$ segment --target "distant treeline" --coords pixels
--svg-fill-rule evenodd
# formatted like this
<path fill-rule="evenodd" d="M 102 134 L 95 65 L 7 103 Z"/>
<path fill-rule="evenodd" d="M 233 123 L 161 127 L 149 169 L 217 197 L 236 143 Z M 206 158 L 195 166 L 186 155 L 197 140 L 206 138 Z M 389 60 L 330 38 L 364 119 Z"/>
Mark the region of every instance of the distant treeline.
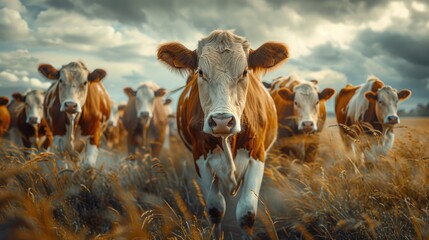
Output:
<path fill-rule="evenodd" d="M 408 110 L 400 109 L 398 111 L 398 115 L 401 117 L 407 116 L 418 117 L 429 117 L 429 102 L 426 104 L 419 103 L 421 104 L 419 104 L 414 108 L 407 111 Z M 328 112 L 328 116 L 332 117 L 336 116 L 334 112 Z"/>
<path fill-rule="evenodd" d="M 428 117 L 429 115 L 429 103 L 425 104 L 421 104 L 421 103 L 417 105 L 416 108 L 412 109 L 408 111 L 402 109 L 398 110 L 398 115 L 401 116 L 423 116 Z"/>

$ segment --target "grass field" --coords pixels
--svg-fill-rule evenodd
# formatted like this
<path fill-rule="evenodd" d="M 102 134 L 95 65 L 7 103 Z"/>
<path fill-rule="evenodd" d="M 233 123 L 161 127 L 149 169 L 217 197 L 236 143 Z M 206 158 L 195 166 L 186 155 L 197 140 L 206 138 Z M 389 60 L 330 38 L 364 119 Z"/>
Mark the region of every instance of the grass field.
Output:
<path fill-rule="evenodd" d="M 173 139 L 171 151 L 158 159 L 145 156 L 136 159 L 124 157 L 124 153 L 113 153 L 105 165 L 101 164 L 100 169 L 86 169 L 58 172 L 55 164 L 65 158 L 50 153 L 30 154 L 15 147 L 6 141 L 1 141 L 0 154 L 0 239 L 209 239 L 215 236 L 204 208 L 204 201 L 197 183 L 191 156 L 178 139 Z M 376 161 L 364 162 L 345 152 L 333 119 L 329 119 L 322 134 L 319 156 L 314 163 L 304 164 L 272 152 L 267 161 L 254 233 L 255 239 L 429 239 L 429 122 L 429 118 L 403 118 L 399 127 L 395 129 L 396 139 L 394 147 L 388 156 L 378 156 Z M 222 226 L 223 232 L 220 238 L 235 239 L 240 237 L 234 218 L 234 209 L 228 209 Z"/>

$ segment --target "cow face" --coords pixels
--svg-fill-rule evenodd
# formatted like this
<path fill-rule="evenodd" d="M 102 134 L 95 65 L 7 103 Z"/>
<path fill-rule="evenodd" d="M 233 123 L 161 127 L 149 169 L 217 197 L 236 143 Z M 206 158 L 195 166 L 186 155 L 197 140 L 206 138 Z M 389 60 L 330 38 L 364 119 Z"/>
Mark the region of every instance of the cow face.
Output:
<path fill-rule="evenodd" d="M 174 68 L 180 70 L 187 70 L 192 74 L 196 74 L 198 78 L 198 85 L 199 97 L 204 116 L 204 120 L 203 131 L 216 137 L 223 136 L 227 136 L 241 131 L 241 119 L 246 102 L 246 98 L 249 82 L 249 78 L 248 74 L 252 72 L 265 71 L 288 58 L 288 52 L 287 47 L 279 43 L 267 43 L 254 51 L 250 49 L 249 42 L 243 38 L 235 35 L 229 31 L 214 31 L 207 37 L 199 41 L 198 49 L 194 51 L 190 50 L 178 43 L 170 43 L 161 46 L 158 51 L 158 58 L 165 63 Z"/>
<path fill-rule="evenodd" d="M 399 92 L 395 89 L 389 86 L 385 86 L 381 88 L 376 92 L 370 91 L 365 93 L 365 97 L 371 102 L 375 102 L 375 106 L 377 118 L 380 123 L 384 125 L 394 125 L 400 122 L 399 116 L 397 114 L 397 105 L 399 101 L 405 100 L 411 95 L 411 91 L 406 89 L 402 90 Z"/>
<path fill-rule="evenodd" d="M 47 64 L 43 64 L 39 66 L 39 72 L 47 78 L 52 80 L 56 80 L 58 85 L 60 106 L 60 111 L 72 114 L 78 113 L 82 111 L 82 107 L 85 103 L 88 92 L 88 86 L 90 82 L 94 82 L 101 81 L 106 76 L 106 72 L 101 69 L 96 69 L 91 74 L 82 62 L 71 62 L 58 70 L 52 66 Z"/>
<path fill-rule="evenodd" d="M 149 126 L 151 120 L 153 115 L 155 98 L 165 96 L 166 90 L 158 87 L 155 83 L 151 82 L 144 83 L 135 91 L 130 88 L 125 88 L 124 91 L 129 97 L 135 97 L 135 104 L 137 116 L 141 121 L 144 126 Z"/>
<path fill-rule="evenodd" d="M 45 96 L 45 93 L 41 91 L 37 90 L 33 90 L 33 91 L 28 92 L 25 96 L 20 93 L 16 93 L 12 94 L 13 97 L 16 102 L 21 102 L 25 104 L 26 122 L 28 124 L 34 125 L 35 124 L 40 124 L 41 121 L 43 117 L 43 108 L 44 108 L 43 104 Z"/>
<path fill-rule="evenodd" d="M 285 88 L 279 90 L 279 95 L 290 104 L 293 104 L 294 115 L 294 119 L 297 126 L 298 130 L 308 133 L 317 131 L 317 124 L 319 116 L 320 102 L 329 100 L 335 92 L 335 90 L 330 88 L 325 89 L 319 93 L 318 91 L 317 80 L 313 80 L 309 82 L 302 83 L 294 87 L 294 91 L 292 92 Z"/>

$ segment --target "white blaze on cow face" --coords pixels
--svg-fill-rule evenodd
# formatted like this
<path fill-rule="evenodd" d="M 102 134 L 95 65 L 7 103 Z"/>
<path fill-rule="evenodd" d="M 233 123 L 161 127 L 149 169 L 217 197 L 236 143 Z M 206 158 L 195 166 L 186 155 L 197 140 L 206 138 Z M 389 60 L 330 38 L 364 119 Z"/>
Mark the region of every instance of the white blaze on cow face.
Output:
<path fill-rule="evenodd" d="M 161 88 L 152 81 L 148 81 L 143 83 L 135 92 L 135 102 L 137 117 L 143 121 L 144 125 L 149 126 L 151 120 L 153 116 L 154 108 L 154 102 L 156 97 L 160 97 L 164 96 L 166 92 L 165 89 Z"/>
<path fill-rule="evenodd" d="M 28 92 L 25 96 L 19 93 L 15 93 L 12 95 L 15 101 L 24 103 L 24 105 L 26 116 L 26 123 L 32 125 L 36 124 L 40 124 L 41 121 L 43 117 L 43 108 L 44 108 L 43 104 L 45 96 L 45 92 L 38 90 L 35 90 Z"/>
<path fill-rule="evenodd" d="M 299 85 L 294 88 L 294 100 L 293 98 L 295 120 L 299 130 L 306 132 L 312 132 L 317 131 L 317 124 L 319 112 L 319 103 L 320 103 L 316 84 L 310 83 L 304 83 Z"/>
<path fill-rule="evenodd" d="M 400 123 L 400 120 L 397 114 L 397 105 L 399 101 L 405 100 L 411 95 L 411 91 L 405 89 L 398 92 L 390 86 L 385 86 L 381 88 L 376 93 L 369 91 L 365 93 L 365 97 L 370 101 L 375 101 L 376 115 L 379 122 L 384 125 L 394 125 Z"/>
<path fill-rule="evenodd" d="M 95 69 L 91 74 L 82 62 L 72 62 L 66 65 L 65 65 L 59 70 L 48 64 L 41 64 L 39 67 L 39 72 L 47 78 L 53 80 L 57 80 L 58 89 L 59 93 L 60 109 L 61 112 L 66 112 L 70 114 L 75 114 L 81 112 L 86 100 L 88 92 L 88 88 L 89 82 L 96 81 L 101 81 L 106 76 L 106 72 L 101 69 Z"/>
<path fill-rule="evenodd" d="M 226 40 L 218 35 L 214 35 L 201 40 L 197 52 L 199 61 L 198 64 L 198 80 L 199 96 L 202 109 L 204 113 L 204 122 L 203 131 L 214 136 L 227 136 L 241 131 L 241 127 L 240 120 L 244 110 L 248 85 L 247 70 L 247 63 L 249 47 L 249 43 L 241 37 L 231 35 Z M 218 39 L 223 39 L 222 43 Z"/>

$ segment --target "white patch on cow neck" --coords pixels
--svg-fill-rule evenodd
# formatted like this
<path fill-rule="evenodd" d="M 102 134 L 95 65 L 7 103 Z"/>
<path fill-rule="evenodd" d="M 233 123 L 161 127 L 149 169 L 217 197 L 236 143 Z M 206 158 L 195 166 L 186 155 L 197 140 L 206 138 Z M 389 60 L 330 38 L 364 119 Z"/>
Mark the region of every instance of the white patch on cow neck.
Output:
<path fill-rule="evenodd" d="M 361 88 L 357 89 L 355 93 L 351 99 L 347 107 L 347 115 L 351 120 L 354 123 L 361 121 L 362 121 L 366 111 L 367 111 L 369 106 L 369 102 L 365 95 L 366 91 L 371 91 L 373 85 L 376 80 L 380 81 L 379 79 L 373 76 L 372 76 L 370 77 L 369 77 L 366 83 L 359 85 L 360 87 Z"/>

